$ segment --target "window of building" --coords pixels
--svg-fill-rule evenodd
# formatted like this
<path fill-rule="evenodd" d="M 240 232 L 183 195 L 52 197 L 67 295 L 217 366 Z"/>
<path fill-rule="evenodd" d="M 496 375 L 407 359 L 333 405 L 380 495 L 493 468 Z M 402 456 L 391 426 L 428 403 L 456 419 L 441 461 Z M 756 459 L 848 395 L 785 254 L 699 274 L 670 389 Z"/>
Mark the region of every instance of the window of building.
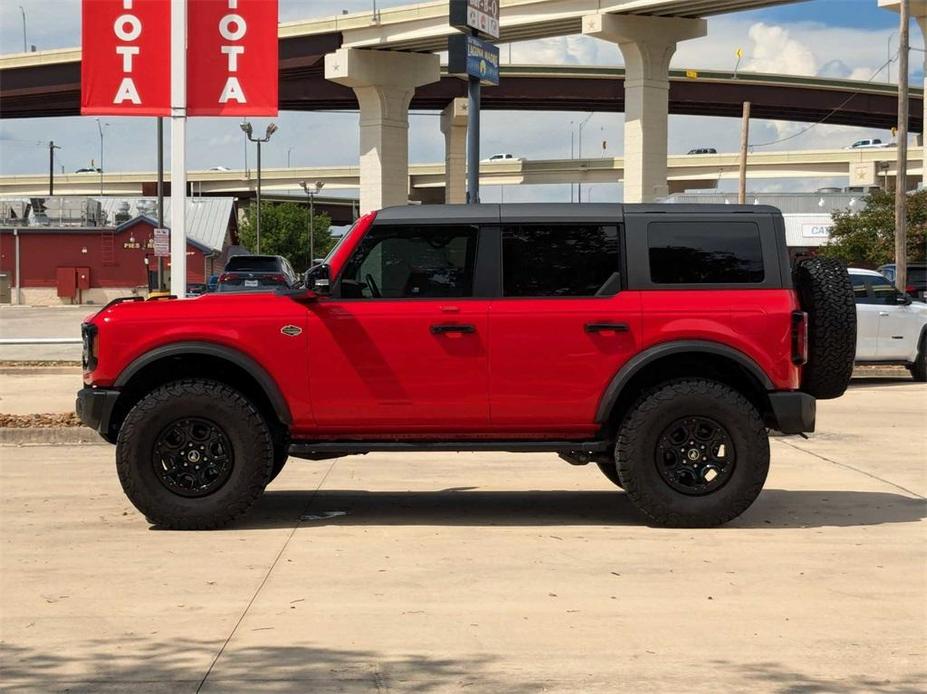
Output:
<path fill-rule="evenodd" d="M 385 226 L 372 228 L 365 236 L 349 261 L 341 278 L 341 296 L 347 298 L 393 299 L 402 298 L 459 298 L 472 296 L 478 231 L 476 226 L 442 226 Z"/>
<path fill-rule="evenodd" d="M 506 226 L 503 230 L 503 295 L 507 297 L 607 296 L 616 294 L 620 285 L 620 252 L 617 226 L 591 225 L 526 224 Z"/>
<path fill-rule="evenodd" d="M 763 257 L 759 229 L 755 223 L 718 221 L 707 223 L 673 222 L 655 222 L 648 225 L 648 240 L 651 280 L 658 284 L 754 284 L 764 281 Z"/>

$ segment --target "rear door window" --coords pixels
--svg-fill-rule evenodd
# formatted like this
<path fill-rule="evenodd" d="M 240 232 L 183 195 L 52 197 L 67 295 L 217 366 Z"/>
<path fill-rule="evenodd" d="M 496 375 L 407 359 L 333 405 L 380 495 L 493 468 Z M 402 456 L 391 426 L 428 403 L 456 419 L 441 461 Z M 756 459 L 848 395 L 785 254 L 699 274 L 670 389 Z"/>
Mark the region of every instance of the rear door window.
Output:
<path fill-rule="evenodd" d="M 755 222 L 719 221 L 707 223 L 669 222 L 652 222 L 646 227 L 651 281 L 656 284 L 758 284 L 764 281 L 765 275 L 760 230 Z"/>
<path fill-rule="evenodd" d="M 620 249 L 618 228 L 614 225 L 580 224 L 526 224 L 504 226 L 502 239 L 503 297 L 585 297 L 614 295 L 620 287 Z"/>

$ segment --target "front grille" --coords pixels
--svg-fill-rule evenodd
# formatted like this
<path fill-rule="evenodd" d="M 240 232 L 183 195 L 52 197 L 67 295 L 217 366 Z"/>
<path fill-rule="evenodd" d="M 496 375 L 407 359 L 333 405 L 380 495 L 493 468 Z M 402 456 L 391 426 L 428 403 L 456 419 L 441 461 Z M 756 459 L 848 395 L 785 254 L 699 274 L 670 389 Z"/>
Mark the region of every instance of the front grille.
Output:
<path fill-rule="evenodd" d="M 83 323 L 81 326 L 82 346 L 82 365 L 83 371 L 88 372 L 93 371 L 96 367 L 97 363 L 96 344 L 96 339 L 98 332 L 96 325 Z"/>

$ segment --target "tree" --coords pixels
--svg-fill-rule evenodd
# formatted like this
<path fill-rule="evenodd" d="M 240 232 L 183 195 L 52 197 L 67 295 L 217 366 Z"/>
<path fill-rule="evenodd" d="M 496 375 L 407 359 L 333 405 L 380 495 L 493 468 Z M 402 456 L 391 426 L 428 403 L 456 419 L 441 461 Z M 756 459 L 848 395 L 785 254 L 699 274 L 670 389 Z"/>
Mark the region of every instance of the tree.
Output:
<path fill-rule="evenodd" d="M 309 251 L 308 228 L 309 211 L 308 205 L 288 202 L 284 203 L 273 203 L 263 202 L 261 208 L 261 254 L 280 255 L 287 258 L 296 272 L 304 272 L 309 266 Z M 331 221 L 328 215 L 320 212 L 316 209 L 313 222 L 313 232 L 316 258 L 325 256 L 334 244 L 330 231 Z M 241 245 L 256 253 L 256 205 L 251 205 L 246 211 L 239 233 Z"/>
<path fill-rule="evenodd" d="M 849 209 L 833 212 L 833 224 L 828 244 L 820 249 L 821 254 L 841 259 L 852 266 L 877 267 L 881 265 L 894 262 L 894 195 L 883 191 L 876 191 L 865 198 L 866 208 L 856 213 Z M 908 235 L 907 252 L 909 262 L 923 262 L 925 258 L 927 238 L 927 191 L 923 190 L 907 196 L 906 210 Z"/>

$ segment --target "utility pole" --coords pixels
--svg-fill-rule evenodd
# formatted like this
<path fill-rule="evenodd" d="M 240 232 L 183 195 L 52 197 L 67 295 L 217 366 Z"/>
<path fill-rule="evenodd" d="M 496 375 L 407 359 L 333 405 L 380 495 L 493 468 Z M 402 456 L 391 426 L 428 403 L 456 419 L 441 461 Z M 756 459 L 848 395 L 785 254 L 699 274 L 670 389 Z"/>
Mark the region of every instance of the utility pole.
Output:
<path fill-rule="evenodd" d="M 743 106 L 742 127 L 740 149 L 739 181 L 738 200 L 738 204 L 746 204 L 747 157 L 748 156 L 750 112 L 751 104 L 749 101 L 744 101 Z"/>
<path fill-rule="evenodd" d="M 907 285 L 907 244 L 906 233 L 907 169 L 909 102 L 908 86 L 909 82 L 908 66 L 909 48 L 909 0 L 901 0 L 900 5 L 898 92 L 897 157 L 895 195 L 895 262 L 896 266 L 895 285 L 899 291 L 904 292 Z"/>
<path fill-rule="evenodd" d="M 54 192 L 54 150 L 62 147 L 55 145 L 53 141 L 49 141 L 48 145 L 49 149 L 49 196 L 53 196 Z"/>

